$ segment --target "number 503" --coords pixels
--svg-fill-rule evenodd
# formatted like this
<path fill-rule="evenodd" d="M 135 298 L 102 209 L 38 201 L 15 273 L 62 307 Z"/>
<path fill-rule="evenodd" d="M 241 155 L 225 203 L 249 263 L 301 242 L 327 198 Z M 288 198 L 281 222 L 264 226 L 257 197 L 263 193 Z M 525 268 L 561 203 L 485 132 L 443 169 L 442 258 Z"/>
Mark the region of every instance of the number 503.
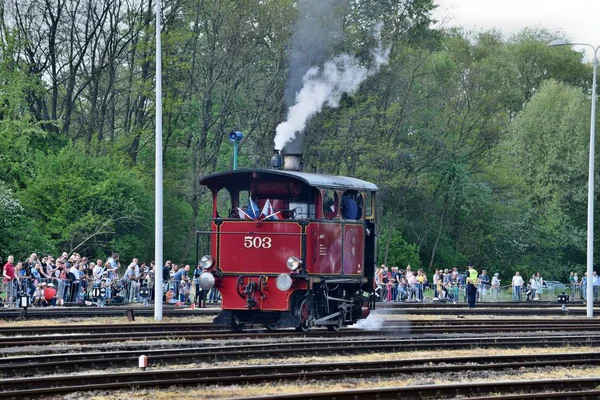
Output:
<path fill-rule="evenodd" d="M 244 239 L 244 244 L 245 248 L 263 248 L 267 249 L 272 247 L 272 239 L 269 237 L 261 237 L 245 236 Z"/>

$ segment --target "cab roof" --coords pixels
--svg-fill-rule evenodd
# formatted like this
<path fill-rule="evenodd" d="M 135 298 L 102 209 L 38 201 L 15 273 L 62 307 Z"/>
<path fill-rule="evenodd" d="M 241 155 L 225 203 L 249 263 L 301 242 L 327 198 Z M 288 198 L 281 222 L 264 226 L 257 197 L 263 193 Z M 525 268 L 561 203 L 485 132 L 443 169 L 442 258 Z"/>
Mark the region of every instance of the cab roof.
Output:
<path fill-rule="evenodd" d="M 200 184 L 210 187 L 224 187 L 231 183 L 241 180 L 259 179 L 264 180 L 273 177 L 294 179 L 312 187 L 364 191 L 378 191 L 378 187 L 374 184 L 367 181 L 349 177 L 310 173 L 295 171 L 268 169 L 244 169 L 240 170 L 223 172 L 208 175 L 200 179 Z"/>

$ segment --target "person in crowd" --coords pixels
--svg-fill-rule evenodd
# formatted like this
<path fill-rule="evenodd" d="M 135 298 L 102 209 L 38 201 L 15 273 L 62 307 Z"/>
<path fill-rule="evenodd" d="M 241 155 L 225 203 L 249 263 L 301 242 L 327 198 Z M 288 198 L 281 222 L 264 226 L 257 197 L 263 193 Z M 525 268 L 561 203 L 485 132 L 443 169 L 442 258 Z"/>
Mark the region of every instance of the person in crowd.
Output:
<path fill-rule="evenodd" d="M 570 296 L 571 300 L 574 300 L 575 298 L 576 287 L 575 276 L 574 271 L 571 271 L 568 278 L 568 282 L 570 287 L 570 292 L 571 292 Z"/>
<path fill-rule="evenodd" d="M 107 261 L 110 265 L 110 269 L 114 270 L 118 270 L 120 267 L 119 256 L 120 258 L 119 253 L 112 253 L 111 257 L 108 258 Z"/>
<path fill-rule="evenodd" d="M 140 285 L 139 281 L 140 277 L 140 269 L 138 264 L 139 260 L 136 258 L 134 258 L 127 268 L 125 272 L 123 277 L 123 281 L 126 286 L 128 297 L 128 302 L 132 303 L 137 300 L 137 296 L 139 292 Z"/>
<path fill-rule="evenodd" d="M 148 272 L 146 276 L 147 283 L 149 290 L 150 295 L 148 299 L 154 301 L 155 276 L 156 278 L 156 268 L 155 261 L 151 261 L 150 266 Z"/>
<path fill-rule="evenodd" d="M 389 301 L 394 301 L 397 297 L 397 289 L 398 281 L 397 279 L 399 275 L 398 268 L 396 267 L 392 267 L 391 270 L 391 278 L 390 289 L 391 287 Z"/>
<path fill-rule="evenodd" d="M 190 265 L 185 265 L 184 267 L 178 270 L 175 274 L 173 278 L 173 283 L 174 289 L 173 293 L 176 300 L 181 301 L 180 295 L 182 283 L 186 283 L 189 282 L 189 276 L 188 274 L 190 269 Z"/>
<path fill-rule="evenodd" d="M 530 279 L 529 282 L 529 288 L 526 292 L 527 298 L 528 301 L 531 297 L 533 299 L 537 298 L 538 283 L 536 279 L 535 274 L 533 274 Z"/>
<path fill-rule="evenodd" d="M 449 300 L 455 304 L 459 299 L 460 279 L 461 275 L 459 275 L 457 268 L 453 268 L 448 284 L 448 292 Z"/>
<path fill-rule="evenodd" d="M 386 267 L 383 263 L 378 270 L 379 275 L 379 279 L 381 283 L 381 301 L 387 301 L 388 288 L 387 283 L 388 285 L 388 279 L 387 274 Z"/>
<path fill-rule="evenodd" d="M 441 270 L 435 269 L 433 275 L 432 280 L 434 291 L 434 300 L 439 299 L 438 287 L 439 287 L 438 283 L 440 279 L 441 278 L 443 282 L 443 273 L 439 273 L 441 272 Z"/>
<path fill-rule="evenodd" d="M 80 266 L 76 259 L 75 254 L 72 257 L 72 263 L 70 268 L 67 274 L 67 286 L 70 286 L 70 290 L 68 295 L 65 300 L 72 303 L 76 301 L 77 293 L 79 292 L 80 282 L 79 272 Z"/>
<path fill-rule="evenodd" d="M 41 300 L 42 306 L 48 306 L 46 305 L 56 306 L 56 298 L 57 292 L 53 283 L 49 282 L 43 289 L 43 296 Z"/>
<path fill-rule="evenodd" d="M 202 269 L 200 264 L 199 263 L 194 271 L 193 278 L 193 280 L 195 288 L 195 292 L 194 299 L 193 303 L 197 305 L 198 307 L 202 307 L 205 299 L 205 295 L 204 291 L 200 287 L 200 276 L 203 272 L 203 269 Z"/>
<path fill-rule="evenodd" d="M 57 269 L 57 265 L 56 267 L 54 256 L 48 255 L 45 265 L 45 272 L 47 279 L 54 282 L 54 285 L 56 285 L 55 278 L 56 278 L 55 273 Z"/>
<path fill-rule="evenodd" d="M 36 284 L 36 288 L 34 293 L 33 294 L 32 299 L 32 303 L 31 301 L 32 306 L 40 306 L 42 302 L 43 294 L 43 290 L 46 285 L 46 282 L 41 282 Z"/>
<path fill-rule="evenodd" d="M 6 306 L 11 307 L 15 307 L 16 305 L 15 301 L 16 295 L 16 269 L 14 263 L 14 256 L 8 255 L 7 261 L 3 267 L 3 281 L 7 297 Z"/>
<path fill-rule="evenodd" d="M 467 285 L 466 290 L 468 306 L 470 308 L 475 308 L 477 290 L 476 283 L 477 281 L 472 279 L 470 276 L 468 279 L 467 277 Z"/>
<path fill-rule="evenodd" d="M 398 269 L 399 268 L 395 267 L 396 273 L 393 279 L 394 279 L 394 298 L 393 296 L 394 301 L 397 301 L 398 297 L 398 288 L 403 278 L 403 271 Z"/>
<path fill-rule="evenodd" d="M 522 288 L 524 284 L 523 278 L 521 277 L 519 272 L 517 271 L 512 279 L 513 301 L 521 301 L 522 299 Z"/>
<path fill-rule="evenodd" d="M 384 279 L 386 282 L 386 290 L 387 293 L 384 301 L 391 302 L 393 298 L 392 295 L 392 287 L 393 283 L 392 276 L 390 269 L 387 267 L 385 267 L 384 274 Z"/>
<path fill-rule="evenodd" d="M 434 286 L 438 286 L 435 289 L 437 293 L 437 298 L 440 302 L 444 302 L 447 300 L 448 294 L 447 296 L 447 291 L 448 283 L 444 282 L 444 272 L 440 270 L 438 273 Z M 435 279 L 435 274 L 434 277 Z M 447 282 L 447 278 L 446 281 Z"/>
<path fill-rule="evenodd" d="M 478 280 L 478 297 L 479 297 L 478 301 L 485 301 L 490 283 L 490 280 L 486 270 L 482 270 L 482 273 L 479 275 Z"/>
<path fill-rule="evenodd" d="M 427 279 L 426 275 L 422 269 L 419 269 L 417 275 L 416 280 L 417 278 L 417 301 L 419 302 L 423 302 L 424 298 L 424 289 L 426 282 L 427 284 Z"/>
<path fill-rule="evenodd" d="M 494 301 L 498 301 L 499 297 L 500 287 L 501 281 L 499 278 L 499 273 L 494 273 L 494 276 L 492 277 L 491 286 L 491 291 L 492 297 Z"/>
<path fill-rule="evenodd" d="M 382 301 L 382 275 L 379 267 L 376 267 L 374 277 L 375 288 L 375 293 L 376 301 Z"/>
<path fill-rule="evenodd" d="M 537 283 L 537 290 L 536 294 L 537 300 L 541 300 L 540 299 L 543 294 L 544 288 L 544 280 L 539 271 L 538 271 L 535 278 Z"/>
<path fill-rule="evenodd" d="M 409 290 L 409 298 L 408 300 L 412 301 L 417 299 L 418 293 L 418 281 L 417 276 L 414 272 L 410 271 L 410 275 L 407 271 L 407 275 L 409 278 L 407 279 Z"/>
<path fill-rule="evenodd" d="M 401 278 L 399 283 L 398 284 L 397 291 L 398 289 L 396 301 L 404 301 L 407 299 L 408 295 L 407 286 L 407 282 L 405 278 Z"/>
<path fill-rule="evenodd" d="M 577 272 L 575 272 L 573 277 L 575 285 L 575 292 L 574 296 L 578 295 L 580 299 L 582 299 L 581 286 L 581 282 Z M 575 298 L 575 297 L 572 299 L 574 300 Z"/>
<path fill-rule="evenodd" d="M 598 299 L 598 295 L 600 283 L 600 275 L 599 277 L 596 271 L 593 271 L 593 289 L 594 301 L 597 301 Z"/>

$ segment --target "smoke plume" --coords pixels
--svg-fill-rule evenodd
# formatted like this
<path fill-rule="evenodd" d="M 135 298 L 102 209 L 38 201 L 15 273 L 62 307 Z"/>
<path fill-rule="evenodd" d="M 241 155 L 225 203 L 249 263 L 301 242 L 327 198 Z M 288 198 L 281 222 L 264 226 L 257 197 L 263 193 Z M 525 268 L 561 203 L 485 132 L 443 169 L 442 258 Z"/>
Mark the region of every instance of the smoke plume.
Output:
<path fill-rule="evenodd" d="M 353 94 L 366 78 L 378 72 L 381 66 L 387 64 L 389 56 L 389 49 L 384 49 L 381 43 L 380 35 L 382 24 L 378 24 L 375 28 L 375 34 L 378 41 L 378 46 L 372 53 L 373 57 L 371 66 L 363 66 L 355 57 L 345 54 L 337 56 L 324 64 L 322 68 L 312 67 L 304 75 L 302 88 L 296 93 L 295 104 L 288 109 L 287 120 L 276 127 L 275 148 L 282 149 L 286 143 L 295 138 L 296 134 L 304 129 L 309 119 L 322 109 L 325 104 L 332 107 L 337 107 L 341 98 L 344 93 Z"/>

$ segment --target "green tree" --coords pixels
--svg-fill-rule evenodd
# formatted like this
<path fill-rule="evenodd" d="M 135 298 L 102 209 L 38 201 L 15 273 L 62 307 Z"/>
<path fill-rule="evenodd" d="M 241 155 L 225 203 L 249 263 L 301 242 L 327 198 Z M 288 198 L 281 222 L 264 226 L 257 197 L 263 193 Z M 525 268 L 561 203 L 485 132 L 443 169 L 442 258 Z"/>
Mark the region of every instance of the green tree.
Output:
<path fill-rule="evenodd" d="M 152 228 L 151 205 L 152 194 L 146 190 L 139 175 L 122 164 L 107 157 L 95 158 L 86 155 L 82 146 L 68 146 L 56 154 L 35 157 L 34 167 L 37 172 L 36 176 L 27 181 L 27 188 L 19 194 L 25 211 L 35 222 L 36 230 L 54 246 L 54 250 L 82 252 L 86 254 L 104 256 L 112 251 L 120 252 L 125 259 L 137 256 L 143 257 L 148 254 L 149 241 L 151 237 L 148 233 Z"/>

